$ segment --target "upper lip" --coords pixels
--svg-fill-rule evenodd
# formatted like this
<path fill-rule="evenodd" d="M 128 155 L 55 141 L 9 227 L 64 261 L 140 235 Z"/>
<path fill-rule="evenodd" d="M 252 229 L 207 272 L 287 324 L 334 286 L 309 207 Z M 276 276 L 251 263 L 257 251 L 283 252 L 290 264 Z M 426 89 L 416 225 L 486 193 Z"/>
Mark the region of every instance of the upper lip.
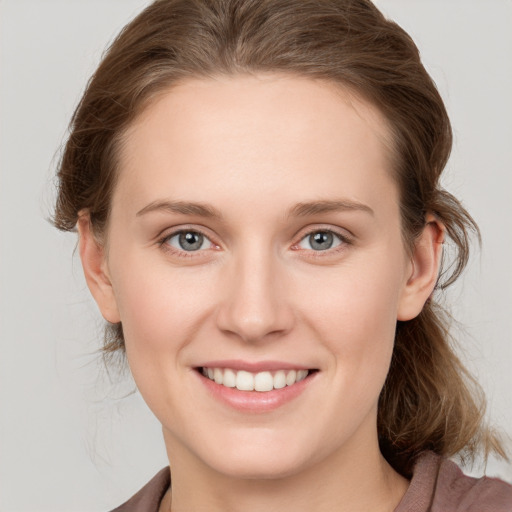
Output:
<path fill-rule="evenodd" d="M 242 370 L 247 372 L 256 373 L 266 371 L 291 370 L 311 370 L 311 367 L 300 364 L 278 361 L 263 361 L 255 362 L 239 360 L 216 360 L 202 363 L 197 367 L 214 368 L 229 368 L 238 371 Z"/>

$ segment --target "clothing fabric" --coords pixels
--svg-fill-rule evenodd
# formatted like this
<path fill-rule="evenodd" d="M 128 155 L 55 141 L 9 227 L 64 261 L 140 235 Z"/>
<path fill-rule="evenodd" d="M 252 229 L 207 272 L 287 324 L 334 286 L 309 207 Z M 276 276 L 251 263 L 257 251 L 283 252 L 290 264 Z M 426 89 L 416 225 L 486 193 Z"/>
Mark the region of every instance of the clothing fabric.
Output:
<path fill-rule="evenodd" d="M 496 478 L 483 477 L 477 478 L 466 476 L 454 462 L 430 452 L 425 452 L 418 460 L 413 471 L 413 476 L 408 489 L 395 511 L 396 512 L 512 512 L 512 486 Z"/>
<path fill-rule="evenodd" d="M 498 479 L 489 477 L 475 478 L 464 475 L 456 464 L 431 452 L 426 452 L 418 458 L 413 470 L 413 475 L 408 489 L 394 512 L 512 512 L 512 486 Z M 162 499 L 170 484 L 170 469 L 168 467 L 161 470 L 156 476 L 128 501 L 110 512 L 157 512 Z"/>
<path fill-rule="evenodd" d="M 170 468 L 166 467 L 161 470 L 142 488 L 131 498 L 126 502 L 110 512 L 158 512 L 160 504 L 170 484 Z"/>

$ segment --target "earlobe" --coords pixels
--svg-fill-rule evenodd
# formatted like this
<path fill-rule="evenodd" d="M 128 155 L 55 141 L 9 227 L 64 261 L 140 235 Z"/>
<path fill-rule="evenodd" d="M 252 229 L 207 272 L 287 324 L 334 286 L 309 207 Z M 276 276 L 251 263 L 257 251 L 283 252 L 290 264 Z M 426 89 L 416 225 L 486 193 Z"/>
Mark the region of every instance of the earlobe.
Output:
<path fill-rule="evenodd" d="M 120 317 L 111 281 L 108 273 L 104 247 L 97 240 L 92 230 L 90 219 L 88 212 L 80 212 L 78 221 L 79 243 L 79 252 L 87 285 L 97 304 L 103 317 L 110 323 L 116 323 L 120 322 Z"/>
<path fill-rule="evenodd" d="M 425 303 L 432 293 L 436 284 L 438 277 L 440 268 L 445 231 L 444 225 L 432 215 L 430 213 L 427 217 L 425 226 L 421 234 L 415 244 L 411 260 L 411 272 L 402 292 L 398 307 L 397 320 L 406 321 L 416 317 L 421 311 Z"/>

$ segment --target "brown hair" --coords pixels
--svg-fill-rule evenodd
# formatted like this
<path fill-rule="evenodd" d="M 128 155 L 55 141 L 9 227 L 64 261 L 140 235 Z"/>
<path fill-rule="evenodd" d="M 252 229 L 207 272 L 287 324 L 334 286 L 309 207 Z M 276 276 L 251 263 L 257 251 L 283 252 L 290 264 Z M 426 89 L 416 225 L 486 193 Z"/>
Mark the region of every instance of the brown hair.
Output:
<path fill-rule="evenodd" d="M 402 227 L 407 246 L 411 247 L 424 226 L 427 212 L 433 213 L 444 225 L 455 252 L 452 265 L 441 272 L 438 288 L 445 288 L 460 275 L 468 260 L 470 233 L 479 233 L 476 224 L 456 199 L 440 188 L 439 177 L 448 159 L 452 142 L 451 127 L 443 102 L 433 82 L 421 63 L 418 50 L 408 34 L 393 22 L 387 20 L 369 0 L 178 0 L 157 0 L 126 26 L 108 50 L 87 88 L 74 114 L 58 172 L 59 188 L 54 223 L 61 230 L 74 230 L 80 210 L 87 209 L 94 232 L 101 237 L 108 221 L 111 196 L 116 177 L 116 156 L 126 128 L 156 94 L 186 79 L 246 73 L 280 72 L 329 81 L 355 92 L 378 107 L 388 120 L 394 138 L 395 176 L 400 190 Z M 451 348 L 446 317 L 439 305 L 431 299 L 417 318 L 397 325 L 395 346 L 389 373 L 380 397 L 378 423 L 381 448 L 390 463 L 402 474 L 409 475 L 414 458 L 426 448 L 448 457 L 461 451 L 472 458 L 480 446 L 486 455 L 491 448 L 504 456 L 502 446 L 483 424 L 485 402 L 477 384 L 468 374 Z M 106 353 L 125 349 L 121 324 L 107 328 L 104 349 Z"/>

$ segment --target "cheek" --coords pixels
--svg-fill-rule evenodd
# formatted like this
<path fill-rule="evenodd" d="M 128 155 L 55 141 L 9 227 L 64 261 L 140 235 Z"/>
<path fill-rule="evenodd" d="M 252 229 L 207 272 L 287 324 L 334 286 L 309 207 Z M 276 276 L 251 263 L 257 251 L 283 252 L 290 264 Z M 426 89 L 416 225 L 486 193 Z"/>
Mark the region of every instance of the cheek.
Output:
<path fill-rule="evenodd" d="M 313 329 L 317 330 L 317 336 L 324 342 L 332 356 L 332 364 L 336 369 L 337 378 L 345 388 L 350 387 L 356 402 L 362 395 L 379 393 L 387 374 L 393 349 L 397 317 L 397 309 L 403 280 L 401 267 L 374 263 L 370 265 L 352 265 L 337 269 L 331 273 L 327 286 L 322 291 L 316 286 L 308 286 L 307 303 L 303 309 L 306 320 Z M 394 261 L 389 258 L 381 261 Z"/>
<path fill-rule="evenodd" d="M 307 293 L 300 295 L 306 299 L 303 309 L 306 315 L 310 312 L 311 316 L 318 319 L 315 323 L 321 327 L 332 332 L 346 333 L 349 339 L 358 334 L 374 332 L 383 329 L 387 332 L 396 325 L 398 305 L 403 280 L 399 268 L 383 264 L 356 264 L 348 265 L 330 270 L 324 279 L 313 282 L 304 282 L 303 286 Z M 319 282 L 324 284 L 319 286 Z"/>
<path fill-rule="evenodd" d="M 192 274 L 172 269 L 168 264 L 155 262 L 148 265 L 148 257 L 124 256 L 121 264 L 117 266 L 116 280 L 116 293 L 123 329 L 127 360 L 134 380 L 138 389 L 149 407 L 162 422 L 170 410 L 176 410 L 176 394 L 164 390 L 179 390 L 180 399 L 194 401 L 194 396 L 187 397 L 188 389 L 181 386 L 189 369 L 186 363 L 186 354 L 200 330 L 204 328 L 206 318 L 211 316 L 209 309 L 212 303 L 212 286 L 207 286 L 210 281 L 199 270 Z"/>
<path fill-rule="evenodd" d="M 132 367 L 134 362 L 140 366 L 152 364 L 177 364 L 176 354 L 191 341 L 198 326 L 207 315 L 212 303 L 213 285 L 202 269 L 196 269 L 189 272 L 175 269 L 161 260 L 149 262 L 146 254 L 125 256 L 116 267 L 117 272 L 114 276 L 115 292 L 124 332 L 127 353 Z M 165 361 L 165 355 L 173 358 L 173 362 Z"/>

